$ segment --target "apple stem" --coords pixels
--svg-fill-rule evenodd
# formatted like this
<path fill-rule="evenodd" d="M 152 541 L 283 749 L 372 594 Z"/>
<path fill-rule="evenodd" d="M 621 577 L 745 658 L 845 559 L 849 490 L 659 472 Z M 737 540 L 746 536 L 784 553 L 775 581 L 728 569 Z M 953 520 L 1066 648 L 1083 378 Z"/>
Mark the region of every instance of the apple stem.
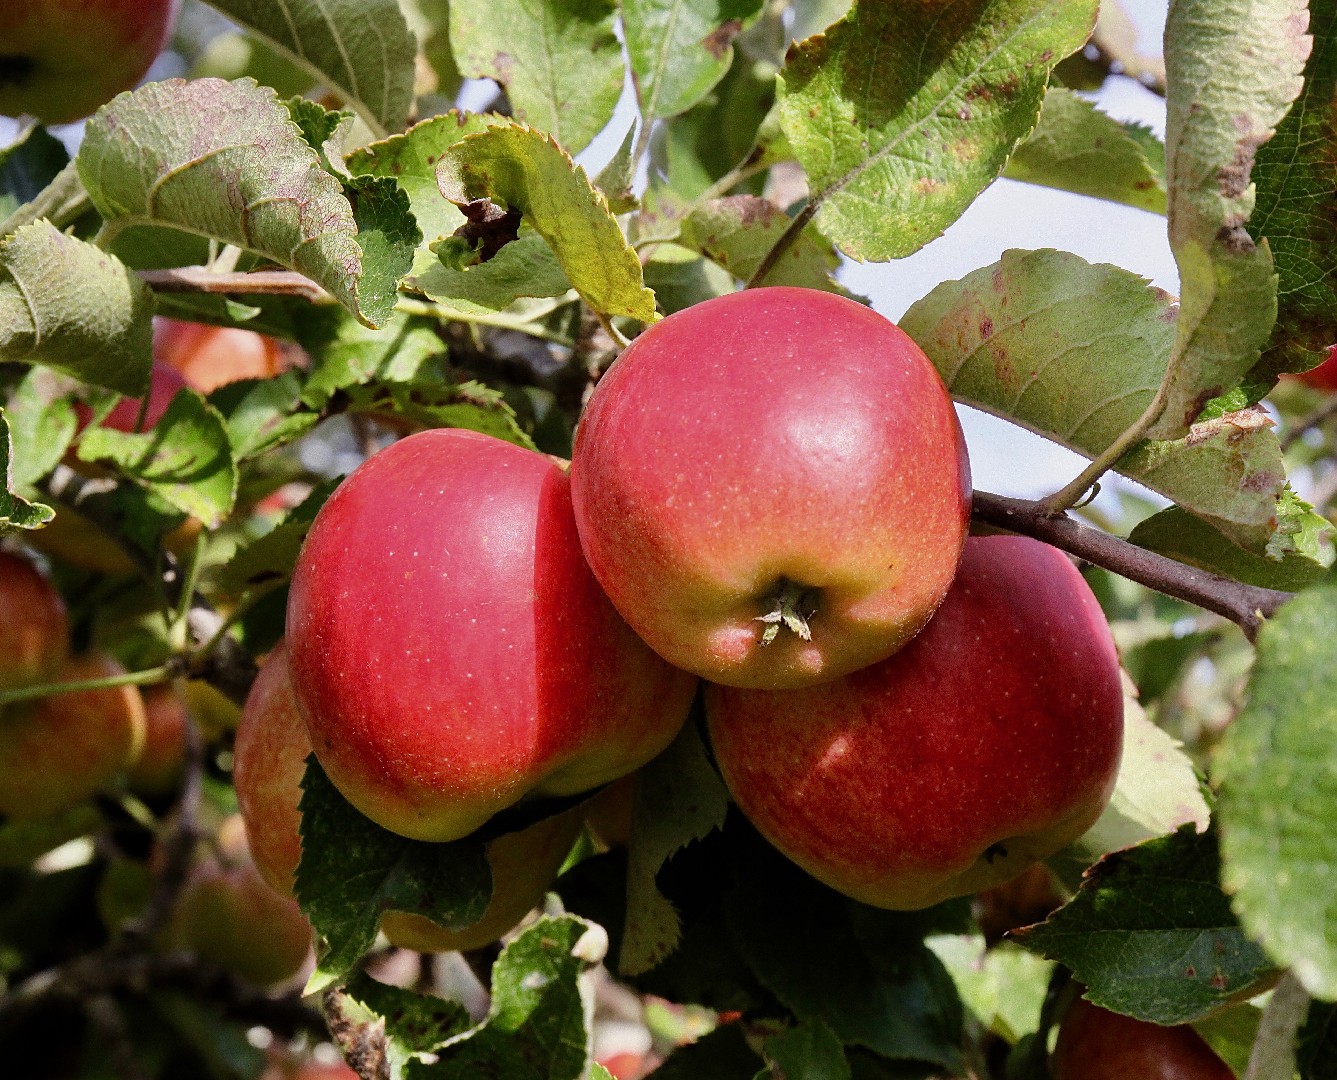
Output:
<path fill-rule="evenodd" d="M 774 606 L 770 611 L 755 620 L 766 624 L 760 642 L 762 646 L 769 645 L 777 636 L 782 626 L 786 627 L 805 641 L 811 641 L 811 631 L 807 621 L 816 611 L 800 611 L 800 604 L 808 591 L 788 579 L 783 579 L 775 595 Z"/>

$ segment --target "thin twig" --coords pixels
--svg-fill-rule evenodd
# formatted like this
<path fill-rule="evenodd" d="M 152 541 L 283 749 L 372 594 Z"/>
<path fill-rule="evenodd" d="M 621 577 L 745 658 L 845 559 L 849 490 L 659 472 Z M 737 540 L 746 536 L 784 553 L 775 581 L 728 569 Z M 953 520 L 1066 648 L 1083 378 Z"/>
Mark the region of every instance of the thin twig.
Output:
<path fill-rule="evenodd" d="M 1252 641 L 1264 620 L 1274 614 L 1294 594 L 1249 585 L 1192 567 L 1081 524 L 1066 514 L 1052 517 L 1045 504 L 975 491 L 972 516 L 982 522 L 1043 541 L 1137 583 L 1222 616 L 1237 624 Z"/>
<path fill-rule="evenodd" d="M 313 303 L 333 303 L 333 297 L 320 286 L 303 275 L 290 271 L 216 272 L 200 267 L 182 267 L 168 269 L 139 271 L 140 278 L 158 293 L 255 294 L 289 296 L 305 299 Z"/>
<path fill-rule="evenodd" d="M 1306 990 L 1292 972 L 1287 970 L 1274 990 L 1262 1016 L 1243 1080 L 1290 1080 L 1295 1070 L 1295 1036 L 1307 1013 L 1310 999 Z"/>
<path fill-rule="evenodd" d="M 1288 430 L 1281 440 L 1281 450 L 1286 451 L 1309 431 L 1318 427 L 1328 419 L 1337 415 L 1337 393 L 1331 395 L 1322 404 L 1300 420 Z"/>
<path fill-rule="evenodd" d="M 358 1022 L 350 1017 L 345 1007 L 346 997 L 339 989 L 331 987 L 322 995 L 321 1004 L 331 1036 L 343 1054 L 348 1065 L 363 1080 L 390 1080 L 390 1069 L 386 1043 L 384 1019 L 378 1019 L 373 1022 Z"/>

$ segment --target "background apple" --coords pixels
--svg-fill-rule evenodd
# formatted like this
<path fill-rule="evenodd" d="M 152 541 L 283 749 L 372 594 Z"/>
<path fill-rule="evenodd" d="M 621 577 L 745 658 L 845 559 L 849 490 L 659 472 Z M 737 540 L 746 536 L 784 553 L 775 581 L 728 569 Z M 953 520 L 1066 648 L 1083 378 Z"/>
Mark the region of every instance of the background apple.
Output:
<path fill-rule="evenodd" d="M 137 84 L 166 44 L 180 0 L 8 0 L 0 9 L 0 113 L 11 116 L 31 115 L 46 123 L 67 123 L 88 115 L 118 93 Z"/>
<path fill-rule="evenodd" d="M 192 869 L 165 933 L 165 944 L 172 949 L 187 949 L 257 985 L 267 986 L 291 978 L 299 972 L 310 954 L 311 928 L 294 899 L 281 895 L 265 882 L 249 855 L 242 820 L 235 816 L 224 820 L 212 851 L 203 855 Z"/>
<path fill-rule="evenodd" d="M 293 697 L 285 645 L 281 645 L 269 655 L 244 706 L 235 741 L 233 777 L 251 851 L 258 870 L 272 887 L 289 896 L 293 895 L 295 873 L 301 856 L 300 821 L 301 782 L 311 747 Z M 488 844 L 487 853 L 493 876 L 493 899 L 479 921 L 464 930 L 450 931 L 421 916 L 402 912 L 387 912 L 380 926 L 393 944 L 425 952 L 472 949 L 492 941 L 510 929 L 542 899 L 580 831 L 584 809 L 576 808 L 536 823 L 523 830 L 499 836 Z"/>
<path fill-rule="evenodd" d="M 862 902 L 893 909 L 914 909 L 999 884 L 1075 839 L 1096 820 L 1111 795 L 1121 755 L 1123 704 L 1118 658 L 1101 608 L 1065 554 L 1027 537 L 993 536 L 969 538 L 957 577 L 937 615 L 912 643 L 886 661 L 831 683 L 787 693 L 708 686 L 705 709 L 720 771 L 741 810 L 775 846 L 814 876 Z"/>
<path fill-rule="evenodd" d="M 1328 391 L 1337 390 L 1337 345 L 1329 347 L 1326 360 L 1315 367 L 1294 377 L 1300 381 L 1314 388 Z"/>
<path fill-rule="evenodd" d="M 576 431 L 571 485 L 582 544 L 596 576 L 628 623 L 666 660 L 716 682 L 742 687 L 781 688 L 826 681 L 880 660 L 898 649 L 927 622 L 952 580 L 968 521 L 970 482 L 962 435 L 950 400 L 933 366 L 913 342 L 884 317 L 846 298 L 812 290 L 776 287 L 723 295 L 670 316 L 638 337 L 600 380 Z M 767 645 L 763 618 L 786 604 L 807 620 L 812 640 L 782 625 Z"/>
<path fill-rule="evenodd" d="M 155 361 L 151 370 L 148 405 L 145 411 L 142 426 L 138 425 L 143 398 L 124 398 L 116 404 L 102 421 L 100 426 L 113 430 L 130 433 L 149 430 L 155 426 L 167 409 L 177 392 L 188 387 L 187 383 L 179 372 L 167 364 Z M 92 409 L 84 403 L 75 403 L 75 409 L 79 424 L 79 430 L 83 431 L 92 423 L 94 414 Z"/>
<path fill-rule="evenodd" d="M 148 687 L 141 691 L 145 710 L 145 735 L 141 751 L 127 773 L 130 788 L 141 796 L 158 797 L 172 792 L 180 781 L 185 761 L 187 731 L 190 720 L 184 701 L 178 688 L 174 684 Z"/>
<path fill-rule="evenodd" d="M 134 685 L 57 694 L 35 700 L 8 705 L 0 709 L 0 813 L 15 818 L 38 818 L 71 807 L 89 798 L 135 760 L 143 744 L 145 724 L 144 706 L 140 692 Z M 107 654 L 96 652 L 66 661 L 56 681 L 75 682 L 123 674 L 125 669 Z"/>
<path fill-rule="evenodd" d="M 0 690 L 10 690 L 47 681 L 60 667 L 67 655 L 69 629 L 66 608 L 61 596 L 31 561 L 19 554 L 0 549 Z"/>
<path fill-rule="evenodd" d="M 291 357 L 298 349 L 274 338 L 241 328 L 221 327 L 157 316 L 154 320 L 154 358 L 174 368 L 191 388 L 205 394 L 225 384 L 244 379 L 262 379 L 280 374 L 291 366 Z"/>
<path fill-rule="evenodd" d="M 287 612 L 287 640 L 296 698 L 316 753 L 330 779 L 356 808 L 386 828 L 416 839 L 442 841 L 464 836 L 527 794 L 565 795 L 589 790 L 637 768 L 668 745 L 686 718 L 697 680 L 660 660 L 617 616 L 584 561 L 575 528 L 567 476 L 547 457 L 475 432 L 440 428 L 411 435 L 368 459 L 333 493 L 312 524 L 295 569 Z"/>
<path fill-rule="evenodd" d="M 1231 1080 L 1236 1075 L 1190 1025 L 1162 1026 L 1111 1012 L 1082 999 L 1074 1000 L 1063 1017 L 1051 1062 L 1052 1080 Z"/>

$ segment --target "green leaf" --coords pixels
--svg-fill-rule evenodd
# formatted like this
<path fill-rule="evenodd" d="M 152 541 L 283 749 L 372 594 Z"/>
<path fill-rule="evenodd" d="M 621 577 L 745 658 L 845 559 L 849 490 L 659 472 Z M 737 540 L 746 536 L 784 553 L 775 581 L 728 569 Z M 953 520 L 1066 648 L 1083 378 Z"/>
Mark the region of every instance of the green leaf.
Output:
<path fill-rule="evenodd" d="M 238 473 L 226 425 L 221 415 L 196 392 L 184 390 L 178 392 L 159 421 L 148 432 L 128 433 L 98 426 L 86 430 L 77 447 L 80 460 L 91 462 L 110 462 L 136 483 L 174 507 L 201 520 L 209 529 L 218 527 L 234 506 L 238 483 Z"/>
<path fill-rule="evenodd" d="M 1301 70 L 1310 49 L 1304 0 L 1176 0 L 1166 25 L 1168 230 L 1180 276 L 1181 306 L 1166 383 L 1164 411 L 1148 433 L 1154 438 L 1178 438 L 1186 432 L 1208 400 L 1238 385 L 1255 363 L 1272 330 L 1277 311 L 1277 283 L 1267 242 L 1256 245 L 1245 228 L 1255 200 L 1250 175 L 1257 148 L 1269 138 L 1302 87 Z"/>
<path fill-rule="evenodd" d="M 39 125 L 29 129 L 19 141 L 0 150 L 0 222 L 4 222 L 18 207 L 35 199 L 56 177 L 69 162 L 69 156 L 63 144 Z"/>
<path fill-rule="evenodd" d="M 78 379 L 127 394 L 146 392 L 151 364 L 153 295 L 139 277 L 113 256 L 88 243 L 62 233 L 44 220 L 24 226 L 0 242 L 0 362 L 21 362 L 54 368 Z"/>
<path fill-rule="evenodd" d="M 12 819 L 0 824 L 0 868 L 23 868 L 29 866 L 35 859 L 71 840 L 96 833 L 105 823 L 102 813 L 91 803 L 83 803 L 48 816 L 34 819 Z M 0 427 L 3 427 L 3 410 L 0 410 Z M 113 862 L 110 866 L 121 865 Z"/>
<path fill-rule="evenodd" d="M 670 314 L 719 295 L 735 291 L 737 284 L 734 277 L 713 261 L 700 256 L 696 253 L 672 243 L 661 243 L 656 245 L 644 268 L 645 280 L 656 296 L 657 308 L 665 314 Z"/>
<path fill-rule="evenodd" d="M 937 287 L 905 313 L 899 324 L 929 356 L 957 400 L 1010 420 L 1089 457 L 1096 457 L 1145 412 L 1163 378 L 1175 334 L 1174 299 L 1130 272 L 1063 252 L 1010 250 L 998 263 Z M 1198 424 L 1183 440 L 1143 443 L 1118 462 L 1117 470 L 1157 491 L 1208 521 L 1239 545 L 1262 552 L 1275 536 L 1285 474 L 1280 448 L 1264 412 L 1245 410 Z"/>
<path fill-rule="evenodd" d="M 1179 1024 L 1202 1018 L 1276 968 L 1240 926 L 1219 883 L 1221 865 L 1215 833 L 1200 834 L 1188 825 L 1172 835 L 1105 856 L 1088 871 L 1075 898 L 1042 923 L 1012 933 L 1021 946 L 1066 965 L 1087 988 L 1086 998 L 1110 1010 L 1161 1024 Z"/>
<path fill-rule="evenodd" d="M 303 501 L 287 513 L 283 520 L 269 532 L 239 550 L 221 573 L 220 583 L 224 589 L 239 594 L 251 589 L 281 584 L 290 578 L 299 551 L 312 522 L 320 508 L 338 485 L 340 478 L 318 482 Z"/>
<path fill-rule="evenodd" d="M 671 855 L 723 825 L 729 802 L 722 780 L 711 765 L 695 724 L 689 722 L 665 751 L 641 769 L 637 776 L 627 874 L 627 914 L 618 964 L 620 973 L 634 975 L 645 973 L 674 951 L 682 933 L 678 912 L 656 887 L 656 873 Z"/>
<path fill-rule="evenodd" d="M 553 250 L 539 234 L 523 224 L 517 239 L 505 245 L 490 259 L 463 269 L 450 268 L 438 262 L 410 280 L 411 285 L 448 309 L 467 315 L 495 313 L 504 310 L 520 298 L 553 297 L 565 295 L 572 288 Z"/>
<path fill-rule="evenodd" d="M 334 308 L 314 308 L 300 313 L 296 330 L 299 342 L 312 358 L 312 370 L 302 390 L 302 403 L 313 409 L 324 409 L 336 392 L 375 381 L 392 382 L 411 382 L 429 370 L 431 360 L 443 354 L 444 348 L 430 321 L 396 313 L 380 331 L 370 330 Z"/>
<path fill-rule="evenodd" d="M 476 381 L 459 383 L 419 381 L 407 384 L 387 384 L 353 387 L 347 391 L 349 411 L 397 414 L 425 427 L 457 427 L 481 432 L 534 450 L 533 442 L 519 426 L 515 412 L 505 400 L 503 392 Z"/>
<path fill-rule="evenodd" d="M 1331 134 L 1337 124 L 1337 1 L 1310 0 L 1309 11 L 1313 48 L 1305 68 L 1303 91 L 1270 140 L 1258 149 L 1253 174 L 1257 198 L 1248 229 L 1255 240 L 1267 237 L 1278 277 L 1278 319 L 1259 364 L 1249 377 L 1258 383 L 1280 372 L 1307 369 L 1324 360 L 1326 347 L 1337 341 L 1337 193 L 1332 182 Z"/>
<path fill-rule="evenodd" d="M 395 1054 L 402 1062 L 412 1053 L 431 1052 L 448 1040 L 466 1031 L 474 1025 L 463 1005 L 458 1002 L 381 983 L 360 972 L 350 980 L 346 990 L 348 996 L 385 1021 L 385 1031 Z"/>
<path fill-rule="evenodd" d="M 403 133 L 358 149 L 347 157 L 345 164 L 351 175 L 392 177 L 407 193 L 412 211 L 425 239 L 432 240 L 448 235 L 465 223 L 465 217 L 454 205 L 442 198 L 436 179 L 436 165 L 445 149 L 468 135 L 482 132 L 495 125 L 508 123 L 506 118 L 491 114 L 460 113 L 453 111 L 424 120 Z M 415 254 L 414 272 L 420 274 L 437 264 L 437 258 L 425 246 Z"/>
<path fill-rule="evenodd" d="M 1337 639 L 1337 586 L 1329 583 L 1302 592 L 1261 628 L 1246 706 L 1227 729 L 1212 771 L 1219 786 L 1218 816 L 1223 836 L 1224 880 L 1243 923 L 1278 961 L 1290 967 L 1315 997 L 1337 999 L 1337 893 L 1330 878 L 1337 855 L 1337 668 L 1332 662 L 1333 641 Z"/>
<path fill-rule="evenodd" d="M 4 408 L 0 408 L 0 473 L 4 478 L 3 488 L 0 488 L 0 534 L 12 528 L 27 530 L 39 528 L 51 521 L 56 512 L 50 507 L 39 503 L 31 503 L 14 494 L 11 464 L 11 443 L 9 426 Z"/>
<path fill-rule="evenodd" d="M 742 280 L 750 278 L 792 219 L 767 199 L 749 195 L 738 195 L 711 200 L 698 206 L 681 222 L 677 243 L 700 252 Z M 829 291 L 844 292 L 832 275 L 839 265 L 839 257 L 829 242 L 810 225 L 786 251 L 766 277 L 767 285 L 789 285 Z"/>
<path fill-rule="evenodd" d="M 211 5 L 302 66 L 351 106 L 378 135 L 403 128 L 412 102 L 416 45 L 397 0 L 206 0 Z"/>
<path fill-rule="evenodd" d="M 76 163 L 89 195 L 106 221 L 104 231 L 111 235 L 135 225 L 167 226 L 246 248 L 316 281 L 368 325 L 379 325 L 367 306 L 383 307 L 387 267 L 365 264 L 354 213 L 337 180 L 322 168 L 319 156 L 305 142 L 273 90 L 243 79 L 233 83 L 207 79 L 187 83 L 177 79 L 151 83 L 115 99 L 90 119 Z M 369 277 L 369 300 L 363 298 L 363 275 Z"/>
<path fill-rule="evenodd" d="M 29 488 L 48 475 L 62 459 L 77 432 L 77 417 L 69 397 L 68 380 L 44 368 L 32 368 L 16 387 L 8 403 L 8 420 L 14 444 L 10 459 L 12 485 L 18 488 Z"/>
<path fill-rule="evenodd" d="M 1211 526 L 1175 506 L 1144 520 L 1135 527 L 1128 539 L 1133 543 L 1187 564 L 1252 585 L 1288 591 L 1297 591 L 1317 582 L 1327 573 L 1327 566 L 1311 556 L 1292 551 L 1277 560 L 1241 549 Z M 1331 526 L 1311 509 L 1313 527 L 1319 531 L 1331 531 Z"/>
<path fill-rule="evenodd" d="M 782 76 L 780 125 L 807 174 L 820 230 L 851 257 L 879 261 L 907 256 L 943 232 L 1001 171 L 1014 147 L 1035 125 L 1051 66 L 1086 43 L 1095 21 L 1096 0 L 979 0 L 973 3 L 884 3 L 862 0 L 841 23 L 791 48 Z"/>
<path fill-rule="evenodd" d="M 1128 131 L 1128 126 L 1112 119 L 1070 90 L 1053 86 L 1045 97 L 1038 124 L 1028 139 L 1017 148 L 1003 173 L 1007 178 L 1070 191 L 1162 214 L 1167 210 L 1163 171 L 1158 173 L 1144 149 L 1142 141 Z"/>
<path fill-rule="evenodd" d="M 491 896 L 491 873 L 482 842 L 470 837 L 444 845 L 415 841 L 384 830 L 352 808 L 334 788 L 313 756 L 308 758 L 301 802 L 302 855 L 295 880 L 297 899 L 316 931 L 320 946 L 317 966 L 306 988 L 309 994 L 343 980 L 375 939 L 380 915 L 390 910 L 421 914 L 447 929 L 460 929 L 480 919 Z"/>
<path fill-rule="evenodd" d="M 1244 1004 L 1220 1010 L 1193 1024 L 1194 1029 L 1205 1039 L 1214 1052 L 1231 1067 L 1238 1078 L 1244 1075 L 1255 1042 L 1262 1013 L 1260 1009 L 1250 1004 Z"/>
<path fill-rule="evenodd" d="M 648 322 L 655 320 L 653 295 L 644 287 L 640 263 L 599 191 L 591 185 L 585 173 L 556 142 L 536 131 L 520 126 L 496 127 L 458 142 L 445 151 L 436 176 L 443 195 L 458 204 L 484 197 L 521 211 L 526 221 L 548 242 L 574 288 L 595 311 L 609 316 L 622 315 Z"/>
<path fill-rule="evenodd" d="M 826 1023 L 819 1019 L 804 1022 L 766 1040 L 764 1050 L 766 1056 L 781 1077 L 802 1078 L 806 1080 L 850 1080 L 850 1067 L 841 1041 Z"/>
<path fill-rule="evenodd" d="M 761 1059 L 748 1043 L 742 1024 L 735 1023 L 719 1027 L 693 1042 L 673 1050 L 664 1063 L 651 1074 L 657 1080 L 746 1080 L 756 1074 L 763 1063 Z M 801 1076 L 795 1080 L 806 1080 Z"/>
<path fill-rule="evenodd" d="M 761 6 L 761 0 L 622 0 L 623 26 L 644 123 L 682 113 L 698 103 L 724 77 L 733 59 L 732 39 L 742 30 L 744 22 L 754 16 Z"/>
<path fill-rule="evenodd" d="M 981 935 L 935 935 L 926 942 L 950 973 L 965 1005 L 984 1028 L 1014 1045 L 1025 1035 L 1037 1029 L 1054 965 L 1005 940 L 988 949 Z"/>
<path fill-rule="evenodd" d="M 1126 693 L 1123 753 L 1113 795 L 1098 821 L 1073 845 L 1083 866 L 1095 857 L 1176 832 L 1187 824 L 1206 831 L 1211 817 L 1193 762 L 1182 749 L 1182 744 L 1147 719 L 1138 701 Z"/>
<path fill-rule="evenodd" d="M 310 431 L 320 419 L 318 414 L 301 409 L 299 402 L 302 390 L 301 380 L 295 373 L 289 372 L 280 376 L 235 381 L 219 388 L 208 395 L 208 401 L 224 418 L 238 462 L 243 461 L 293 441 Z"/>
<path fill-rule="evenodd" d="M 595 178 L 594 185 L 603 193 L 612 211 L 616 214 L 626 213 L 638 208 L 639 201 L 633 190 L 638 162 L 633 161 L 632 155 L 635 144 L 636 129 L 634 124 L 628 131 L 617 151 Z"/>
<path fill-rule="evenodd" d="M 584 970 L 602 959 L 607 937 L 599 926 L 570 915 L 538 920 L 505 948 L 493 966 L 491 1003 L 487 1019 L 474 1030 L 437 1051 L 437 1061 L 429 1065 L 411 1061 L 405 1075 L 411 1080 L 477 1080 L 482 1077 L 504 1077 L 508 1080 L 578 1080 L 585 1070 L 587 1037 L 583 1006 L 577 979 Z"/>
<path fill-rule="evenodd" d="M 450 0 L 450 39 L 461 74 L 469 77 L 494 79 L 505 89 L 517 120 L 550 135 L 572 154 L 582 150 L 611 118 L 622 89 L 624 70 L 621 47 L 613 32 L 616 10 L 613 0 L 534 0 L 508 5 L 502 19 L 493 0 Z"/>
<path fill-rule="evenodd" d="M 925 928 L 932 925 L 933 912 L 901 913 L 878 910 L 845 898 L 808 877 L 777 854 L 764 852 L 740 871 L 740 883 L 727 900 L 728 922 L 734 940 L 762 983 L 800 1020 L 822 1020 L 846 1043 L 862 1046 L 893 1059 L 931 1062 L 949 1070 L 959 1067 L 963 1015 L 954 985 L 939 959 L 922 943 Z"/>

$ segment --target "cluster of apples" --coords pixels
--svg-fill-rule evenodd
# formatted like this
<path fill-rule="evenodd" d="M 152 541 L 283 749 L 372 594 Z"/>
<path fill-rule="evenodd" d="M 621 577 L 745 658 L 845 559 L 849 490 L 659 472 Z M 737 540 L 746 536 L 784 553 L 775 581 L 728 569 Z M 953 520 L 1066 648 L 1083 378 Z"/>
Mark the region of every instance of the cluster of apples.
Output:
<path fill-rule="evenodd" d="M 410 435 L 370 458 L 339 487 L 316 517 L 293 573 L 285 647 L 267 663 L 238 728 L 235 780 L 257 859 L 273 885 L 289 890 L 300 853 L 298 784 L 311 749 L 335 786 L 363 814 L 397 834 L 431 842 L 462 838 L 521 801 L 592 791 L 644 765 L 677 735 L 702 680 L 713 755 L 737 805 L 773 844 L 813 875 L 860 901 L 913 910 L 1001 882 L 1076 838 L 1096 820 L 1111 793 L 1121 754 L 1123 701 L 1117 655 L 1097 601 L 1063 553 L 1025 537 L 968 537 L 970 482 L 964 443 L 951 401 L 930 362 L 895 325 L 854 301 L 807 289 L 767 288 L 720 297 L 669 317 L 639 336 L 598 383 L 578 427 L 570 473 L 548 457 L 470 431 L 436 430 Z M 580 825 L 570 812 L 491 840 L 494 906 L 476 927 L 452 934 L 416 916 L 386 916 L 389 939 L 418 948 L 460 948 L 495 938 L 540 898 Z"/>

